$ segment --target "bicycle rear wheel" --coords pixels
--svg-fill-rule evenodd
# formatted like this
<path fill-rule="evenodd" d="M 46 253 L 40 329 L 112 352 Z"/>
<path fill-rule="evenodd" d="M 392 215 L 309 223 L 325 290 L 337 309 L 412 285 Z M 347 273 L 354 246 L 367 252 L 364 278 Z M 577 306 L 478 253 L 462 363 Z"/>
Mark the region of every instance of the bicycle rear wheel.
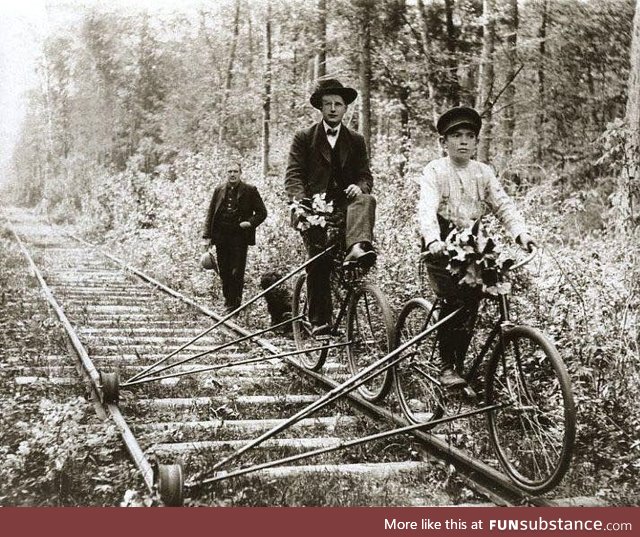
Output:
<path fill-rule="evenodd" d="M 292 323 L 292 330 L 297 350 L 302 351 L 306 349 L 320 346 L 322 344 L 318 340 L 311 335 L 311 324 L 308 317 L 308 305 L 306 281 L 306 274 L 301 274 L 295 281 L 292 302 L 292 316 L 295 317 L 302 315 L 302 317 Z M 300 360 L 305 368 L 315 371 L 319 370 L 324 365 L 327 356 L 328 350 L 305 352 L 299 355 Z"/>
<path fill-rule="evenodd" d="M 574 401 L 569 377 L 566 368 L 553 344 L 536 329 L 526 326 L 516 326 L 505 331 L 492 354 L 487 371 L 486 382 L 486 404 L 503 404 L 501 408 L 488 412 L 488 425 L 492 444 L 503 468 L 516 484 L 529 493 L 539 494 L 549 490 L 559 483 L 569 467 L 575 438 L 576 422 Z"/>
<path fill-rule="evenodd" d="M 347 356 L 349 368 L 354 376 L 390 352 L 393 345 L 394 331 L 394 322 L 392 313 L 385 296 L 378 287 L 370 283 L 365 283 L 355 290 L 349 302 L 347 313 L 347 341 L 351 342 L 347 347 Z M 371 402 L 377 402 L 384 398 L 389 391 L 393 380 L 391 369 L 387 369 L 358 388 L 362 397 Z"/>
<path fill-rule="evenodd" d="M 425 423 L 440 418 L 444 414 L 443 403 L 443 392 L 439 381 L 440 373 L 440 358 L 436 330 L 403 352 L 403 359 L 395 366 L 394 371 L 396 390 L 401 409 L 408 420 L 414 423 Z M 396 342 L 398 346 L 408 341 L 437 322 L 438 318 L 438 310 L 431 305 L 427 300 L 420 298 L 415 298 L 406 303 L 400 312 L 396 326 Z"/>

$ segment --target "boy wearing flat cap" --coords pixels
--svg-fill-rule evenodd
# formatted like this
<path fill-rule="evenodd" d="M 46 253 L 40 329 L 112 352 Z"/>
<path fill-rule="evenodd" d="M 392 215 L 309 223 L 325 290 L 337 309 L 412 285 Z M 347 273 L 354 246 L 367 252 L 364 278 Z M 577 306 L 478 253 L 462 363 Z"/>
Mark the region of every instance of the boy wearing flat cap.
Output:
<path fill-rule="evenodd" d="M 420 180 L 421 189 L 418 210 L 420 229 L 426 250 L 432 255 L 427 267 L 430 282 L 437 296 L 443 299 L 442 319 L 463 304 L 465 308 L 439 329 L 440 352 L 442 361 L 442 382 L 445 387 L 460 387 L 466 383 L 460 375 L 477 314 L 480 297 L 458 285 L 446 269 L 447 261 L 442 255 L 446 250 L 444 240 L 453 229 L 465 229 L 489 211 L 494 213 L 506 229 L 524 249 L 530 250 L 536 244 L 529 235 L 523 218 L 512 200 L 507 194 L 490 166 L 472 159 L 482 124 L 480 116 L 474 109 L 466 107 L 456 107 L 447 111 L 438 119 L 437 129 L 448 156 L 430 162 L 426 167 Z"/>
<path fill-rule="evenodd" d="M 310 98 L 311 105 L 322 113 L 322 119 L 310 127 L 296 132 L 291 146 L 285 178 L 285 189 L 290 201 L 298 201 L 319 194 L 326 194 L 326 200 L 334 202 L 334 212 L 345 215 L 345 230 L 347 253 L 344 264 L 357 264 L 366 268 L 371 267 L 375 263 L 376 255 L 372 245 L 375 216 L 375 199 L 371 194 L 373 183 L 365 142 L 362 135 L 346 127 L 342 121 L 348 106 L 357 98 L 356 89 L 343 86 L 337 79 L 325 79 L 318 82 Z M 313 327 L 313 336 L 326 335 L 330 330 L 332 307 L 330 289 L 331 262 L 328 256 L 323 256 L 307 268 L 307 294 L 309 301 L 309 319 Z M 309 258 L 319 253 L 326 247 L 326 230 L 315 227 L 302 234 Z"/>

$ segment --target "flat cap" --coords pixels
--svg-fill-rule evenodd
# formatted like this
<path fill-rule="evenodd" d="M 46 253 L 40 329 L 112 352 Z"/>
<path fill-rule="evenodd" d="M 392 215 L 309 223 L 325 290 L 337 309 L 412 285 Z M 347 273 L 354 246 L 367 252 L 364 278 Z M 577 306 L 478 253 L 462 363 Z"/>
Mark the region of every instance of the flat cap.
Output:
<path fill-rule="evenodd" d="M 460 106 L 449 109 L 441 115 L 437 122 L 437 130 L 440 135 L 444 135 L 452 129 L 463 125 L 473 130 L 478 135 L 482 125 L 482 121 L 480 116 L 477 111 L 469 107 Z"/>

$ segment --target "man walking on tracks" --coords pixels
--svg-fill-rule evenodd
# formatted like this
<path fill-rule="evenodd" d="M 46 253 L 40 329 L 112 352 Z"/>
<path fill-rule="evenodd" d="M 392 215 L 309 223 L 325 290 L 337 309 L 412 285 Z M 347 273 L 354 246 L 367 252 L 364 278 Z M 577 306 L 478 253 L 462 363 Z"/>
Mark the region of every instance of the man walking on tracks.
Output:
<path fill-rule="evenodd" d="M 215 245 L 226 310 L 229 313 L 239 307 L 242 301 L 243 288 L 248 246 L 255 244 L 255 230 L 266 218 L 267 212 L 262 199 L 256 187 L 241 181 L 241 167 L 239 163 L 231 163 L 227 168 L 227 181 L 215 188 L 210 204 L 204 228 L 203 238 L 210 240 L 211 245 Z"/>
<path fill-rule="evenodd" d="M 325 79 L 318 82 L 310 98 L 311 105 L 322 113 L 322 120 L 307 128 L 296 132 L 291 146 L 285 178 L 285 189 L 290 201 L 299 201 L 317 194 L 326 194 L 326 200 L 334 202 L 335 220 L 344 219 L 347 253 L 344 262 L 369 268 L 375 263 L 376 255 L 372 245 L 375 216 L 375 199 L 371 194 L 373 183 L 364 137 L 343 125 L 342 121 L 348 106 L 357 98 L 356 89 L 343 86 L 337 79 Z M 330 287 L 331 260 L 326 256 L 322 256 L 307 269 L 307 294 L 309 302 L 309 319 L 313 327 L 313 336 L 326 335 L 330 330 L 331 313 L 332 309 Z M 308 256 L 312 257 L 326 248 L 327 235 L 324 229 L 314 227 L 302 233 Z"/>
<path fill-rule="evenodd" d="M 442 384 L 447 387 L 460 387 L 466 383 L 460 375 L 477 315 L 480 295 L 459 285 L 446 268 L 448 261 L 444 254 L 446 250 L 444 240 L 454 228 L 460 230 L 470 226 L 490 209 L 523 248 L 529 250 L 536 244 L 527 232 L 524 219 L 490 167 L 471 158 L 475 151 L 482 123 L 479 114 L 473 109 L 466 107 L 456 107 L 447 111 L 438 119 L 437 129 L 448 156 L 430 162 L 426 167 L 421 178 L 421 188 L 418 215 L 424 246 L 431 255 L 427 264 L 427 270 L 432 288 L 438 297 L 444 300 L 440 318 L 446 317 L 462 304 L 464 309 L 440 328 L 438 334 L 442 364 Z"/>

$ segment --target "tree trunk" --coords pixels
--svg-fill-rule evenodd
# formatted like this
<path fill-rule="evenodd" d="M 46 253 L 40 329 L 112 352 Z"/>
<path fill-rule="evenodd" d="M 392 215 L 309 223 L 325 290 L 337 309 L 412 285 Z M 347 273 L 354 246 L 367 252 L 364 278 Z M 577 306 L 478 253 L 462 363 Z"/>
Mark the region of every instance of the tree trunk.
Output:
<path fill-rule="evenodd" d="M 431 41 L 431 34 L 428 21 L 426 8 L 424 4 L 423 0 L 418 0 L 417 5 L 421 23 L 422 49 L 424 57 L 425 73 L 425 77 L 427 80 L 427 86 L 428 96 L 430 103 L 430 110 L 434 126 L 438 117 L 438 112 L 436 104 L 435 91 L 434 85 L 432 81 L 433 71 L 433 67 L 431 57 L 431 49 L 430 45 Z"/>
<path fill-rule="evenodd" d="M 239 33 L 240 4 L 240 0 L 236 0 L 235 7 L 235 11 L 233 27 L 233 37 L 230 50 L 225 79 L 224 90 L 221 106 L 221 121 L 219 128 L 218 144 L 221 145 L 225 134 L 225 125 L 227 118 L 226 108 L 231 87 L 237 46 Z"/>
<path fill-rule="evenodd" d="M 315 58 L 315 79 L 317 79 L 326 76 L 326 60 L 327 38 L 326 34 L 327 26 L 327 11 L 326 0 L 318 0 L 317 5 L 317 52 Z"/>
<path fill-rule="evenodd" d="M 408 87 L 405 86 L 400 88 L 398 97 L 401 104 L 400 114 L 401 128 L 401 147 L 400 149 L 402 157 L 398 170 L 400 177 L 404 177 L 406 173 L 410 155 L 411 147 L 410 114 L 409 102 L 410 92 Z"/>
<path fill-rule="evenodd" d="M 270 129 L 271 103 L 271 88 L 272 66 L 271 33 L 271 0 L 267 0 L 267 9 L 265 23 L 265 55 L 264 78 L 263 113 L 262 148 L 262 174 L 265 179 L 268 174 L 269 166 L 270 138 L 269 139 Z"/>
<path fill-rule="evenodd" d="M 515 128 L 515 112 L 516 90 L 515 79 L 517 56 L 517 37 L 519 26 L 519 17 L 517 0 L 510 0 L 509 4 L 510 14 L 510 24 L 509 33 L 507 37 L 508 61 L 506 73 L 506 78 L 508 85 L 505 91 L 504 122 L 504 151 L 507 158 L 511 156 L 513 148 L 513 139 Z"/>
<path fill-rule="evenodd" d="M 536 150 L 538 160 L 541 161 L 544 143 L 544 135 L 543 131 L 545 120 L 544 108 L 545 104 L 545 73 L 546 43 L 546 32 L 548 12 L 548 7 L 547 0 L 542 0 L 542 21 L 538 32 L 539 46 L 538 79 L 538 112 L 536 118 L 537 145 Z"/>
<path fill-rule="evenodd" d="M 360 31 L 360 54 L 359 77 L 360 100 L 359 119 L 359 127 L 360 131 L 364 137 L 369 154 L 371 156 L 371 81 L 372 74 L 371 53 L 371 11 L 373 8 L 373 0 L 366 0 L 361 4 Z"/>
<path fill-rule="evenodd" d="M 640 143 L 640 0 L 636 5 L 633 27 L 632 43 L 630 57 L 630 70 L 628 84 L 628 96 L 626 108 L 626 121 L 629 132 L 626 151 L 625 165 L 621 175 L 618 187 L 618 203 L 624 224 L 628 227 L 636 228 L 640 219 L 640 211 L 638 205 L 640 201 L 640 161 L 639 157 Z"/>
<path fill-rule="evenodd" d="M 478 157 L 479 161 L 488 162 L 490 154 L 492 131 L 492 109 L 493 105 L 492 98 L 494 79 L 493 59 L 495 42 L 494 0 L 483 0 L 483 16 L 484 20 L 483 29 L 483 44 L 481 64 L 479 96 L 479 101 L 481 108 L 480 112 L 483 117 L 483 124 L 478 145 Z"/>
<path fill-rule="evenodd" d="M 453 0 L 445 0 L 446 32 L 447 64 L 446 82 L 447 92 L 447 100 L 450 105 L 455 105 L 459 104 L 460 96 L 460 91 L 457 70 L 458 65 L 457 60 L 457 39 L 455 33 L 455 28 L 453 22 Z"/>

